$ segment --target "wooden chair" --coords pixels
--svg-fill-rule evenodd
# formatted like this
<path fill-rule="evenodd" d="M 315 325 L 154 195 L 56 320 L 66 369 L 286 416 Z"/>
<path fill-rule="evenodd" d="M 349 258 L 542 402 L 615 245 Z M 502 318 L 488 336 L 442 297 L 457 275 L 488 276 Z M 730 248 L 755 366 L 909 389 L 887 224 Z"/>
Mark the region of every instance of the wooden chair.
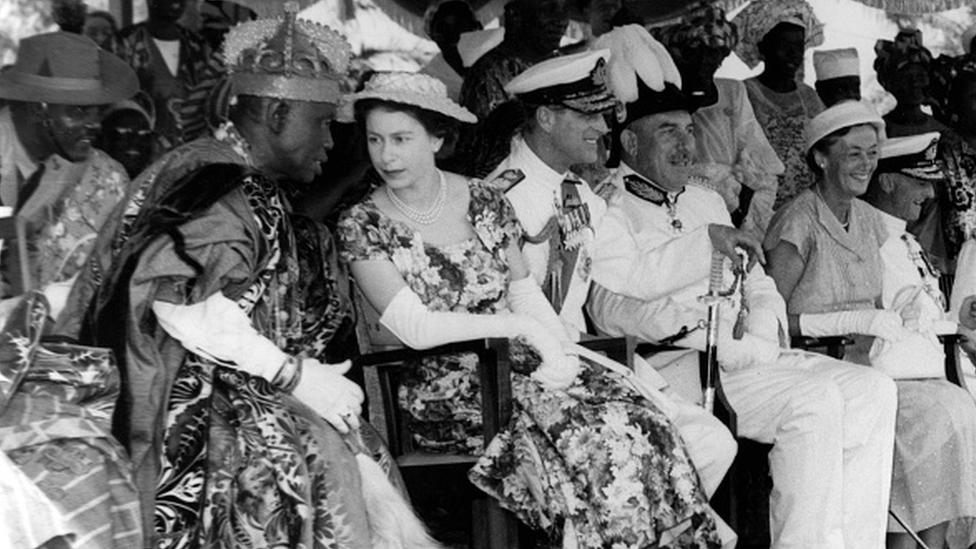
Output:
<path fill-rule="evenodd" d="M 354 294 L 358 313 L 357 334 L 365 354 L 355 361 L 362 367 L 367 398 L 368 419 L 384 438 L 397 461 L 412 497 L 422 498 L 432 483 L 445 490 L 450 497 L 467 501 L 471 506 L 470 546 L 474 549 L 513 549 L 533 535 L 525 528 L 521 528 L 515 516 L 468 482 L 466 473 L 477 460 L 475 455 L 433 453 L 416 448 L 408 429 L 407 419 L 397 404 L 397 395 L 403 363 L 415 363 L 425 358 L 462 353 L 475 353 L 478 358 L 482 403 L 483 437 L 486 444 L 510 422 L 512 412 L 511 368 L 508 339 L 488 338 L 455 343 L 425 350 L 407 349 L 379 323 L 379 314 L 356 290 Z M 580 343 L 592 350 L 606 354 L 611 359 L 631 365 L 633 343 L 623 338 L 601 338 Z"/>

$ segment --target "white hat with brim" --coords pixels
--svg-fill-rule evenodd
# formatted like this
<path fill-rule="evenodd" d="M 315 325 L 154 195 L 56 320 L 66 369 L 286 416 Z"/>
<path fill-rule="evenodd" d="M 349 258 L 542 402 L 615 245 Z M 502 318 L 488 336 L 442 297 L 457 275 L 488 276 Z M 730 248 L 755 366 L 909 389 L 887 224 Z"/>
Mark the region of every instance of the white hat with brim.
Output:
<path fill-rule="evenodd" d="M 912 178 L 930 181 L 939 181 L 944 180 L 945 176 L 937 159 L 937 154 L 940 132 L 930 132 L 908 136 L 888 138 L 882 148 L 876 173 L 900 173 Z"/>
<path fill-rule="evenodd" d="M 560 105 L 584 113 L 596 113 L 613 109 L 618 102 L 608 87 L 608 79 L 606 63 L 610 56 L 610 49 L 599 49 L 570 55 L 560 56 L 543 61 L 528 68 L 509 81 L 504 87 L 505 92 L 528 104 L 535 105 Z"/>
<path fill-rule="evenodd" d="M 108 104 L 132 97 L 139 89 L 139 84 L 135 73 L 131 67 L 118 57 L 99 48 L 95 42 L 84 36 L 63 32 L 52 32 L 24 38 L 20 43 L 17 60 L 13 67 L 0 74 L 0 99 L 29 102 L 44 102 L 54 104 L 87 106 Z"/>
<path fill-rule="evenodd" d="M 863 101 L 850 100 L 839 103 L 825 110 L 809 121 L 804 131 L 805 145 L 804 151 L 806 155 L 817 142 L 834 132 L 844 128 L 867 124 L 873 126 L 876 130 L 880 141 L 885 140 L 885 123 L 883 119 L 871 105 Z"/>
<path fill-rule="evenodd" d="M 464 123 L 476 123 L 478 118 L 471 112 L 448 98 L 446 85 L 437 78 L 425 74 L 406 72 L 378 72 L 366 83 L 363 91 L 345 96 L 339 110 L 338 120 L 347 122 L 354 119 L 353 109 L 356 102 L 365 99 L 376 99 L 408 105 L 435 112 Z"/>

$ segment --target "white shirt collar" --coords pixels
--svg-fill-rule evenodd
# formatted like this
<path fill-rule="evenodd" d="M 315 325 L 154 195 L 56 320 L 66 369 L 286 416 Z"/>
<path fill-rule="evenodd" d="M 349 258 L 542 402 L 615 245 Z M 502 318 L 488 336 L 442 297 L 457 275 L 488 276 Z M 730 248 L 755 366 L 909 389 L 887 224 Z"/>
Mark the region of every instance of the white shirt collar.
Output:
<path fill-rule="evenodd" d="M 536 154 L 520 135 L 516 135 L 512 140 L 511 151 L 512 160 L 509 165 L 518 166 L 529 178 L 556 190 L 566 177 L 570 176 L 571 172 L 560 173 L 555 171 Z"/>
<path fill-rule="evenodd" d="M 901 219 L 879 209 L 875 208 L 879 213 L 882 220 L 889 234 L 895 238 L 899 238 L 906 232 L 907 224 L 905 220 Z"/>

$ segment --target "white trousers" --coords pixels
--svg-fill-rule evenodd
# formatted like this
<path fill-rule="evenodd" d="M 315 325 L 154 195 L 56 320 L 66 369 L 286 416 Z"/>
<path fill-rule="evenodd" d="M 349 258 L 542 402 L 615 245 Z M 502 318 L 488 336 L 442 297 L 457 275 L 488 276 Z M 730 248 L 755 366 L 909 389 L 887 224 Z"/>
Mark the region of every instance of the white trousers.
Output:
<path fill-rule="evenodd" d="M 672 405 L 666 412 L 671 418 L 683 440 L 686 449 L 698 473 L 707 496 L 711 498 L 731 466 L 737 452 L 737 443 L 728 428 L 712 414 L 704 410 L 697 401 L 684 398 L 681 391 L 666 387 L 669 383 L 654 367 L 637 354 L 634 358 L 635 371 L 644 383 L 657 390 Z"/>
<path fill-rule="evenodd" d="M 714 416 L 699 406 L 684 399 L 676 393 L 667 394 L 677 406 L 677 413 L 673 421 L 683 440 L 689 455 L 698 472 L 707 496 L 711 498 L 728 471 L 737 453 L 737 443 L 727 427 Z"/>
<path fill-rule="evenodd" d="M 820 355 L 791 350 L 783 352 L 777 363 L 733 372 L 722 372 L 722 382 L 726 395 L 737 415 L 738 435 L 774 445 L 769 457 L 773 484 L 770 502 L 772 548 L 780 549 L 884 549 L 890 488 L 897 395 L 895 383 L 883 374 L 866 367 L 839 361 Z M 673 386 L 691 388 L 687 380 L 689 368 L 697 375 L 697 353 L 691 353 L 660 371 Z"/>

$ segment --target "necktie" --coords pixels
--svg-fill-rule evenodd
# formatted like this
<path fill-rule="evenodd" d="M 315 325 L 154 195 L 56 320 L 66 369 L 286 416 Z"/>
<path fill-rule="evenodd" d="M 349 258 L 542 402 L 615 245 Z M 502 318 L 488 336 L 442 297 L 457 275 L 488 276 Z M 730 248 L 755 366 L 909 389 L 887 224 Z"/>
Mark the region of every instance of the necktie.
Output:
<path fill-rule="evenodd" d="M 573 178 L 566 178 L 561 184 L 556 216 L 559 229 L 550 241 L 549 262 L 546 279 L 544 286 L 547 297 L 557 313 L 561 311 L 564 302 L 576 268 L 583 236 L 581 233 L 589 227 L 590 221 L 589 209 L 582 201 L 578 188 L 581 183 Z"/>
<path fill-rule="evenodd" d="M 44 174 L 46 166 L 43 162 L 28 179 L 20 189 L 18 193 L 17 200 L 14 212 L 16 214 L 20 211 L 37 189 Z"/>

